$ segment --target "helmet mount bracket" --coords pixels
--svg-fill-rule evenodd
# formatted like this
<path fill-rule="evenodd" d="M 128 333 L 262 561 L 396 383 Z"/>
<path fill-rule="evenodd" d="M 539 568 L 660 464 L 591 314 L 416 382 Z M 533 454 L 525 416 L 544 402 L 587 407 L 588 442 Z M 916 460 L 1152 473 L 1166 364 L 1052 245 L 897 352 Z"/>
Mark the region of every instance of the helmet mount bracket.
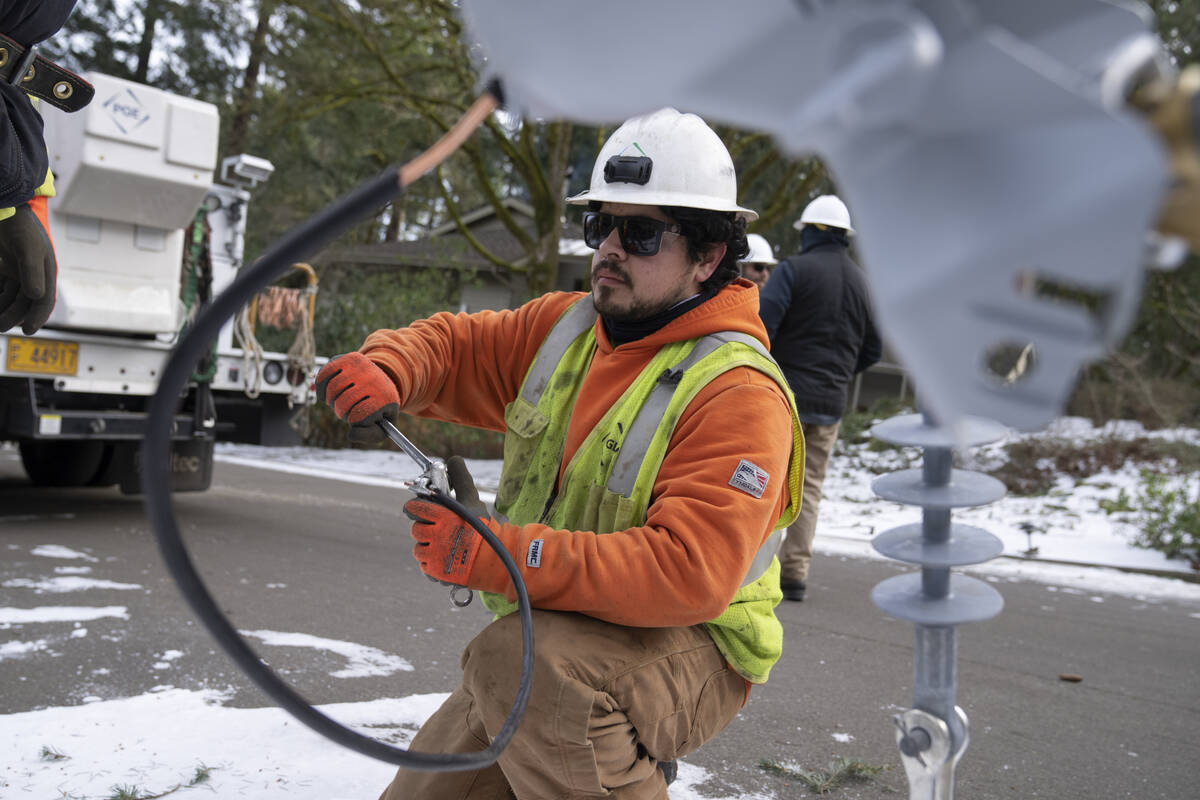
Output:
<path fill-rule="evenodd" d="M 653 162 L 651 158 L 644 156 L 627 156 L 615 155 L 608 159 L 604 167 L 604 178 L 607 183 L 630 183 L 640 185 L 646 185 L 649 181 L 653 166 Z"/>

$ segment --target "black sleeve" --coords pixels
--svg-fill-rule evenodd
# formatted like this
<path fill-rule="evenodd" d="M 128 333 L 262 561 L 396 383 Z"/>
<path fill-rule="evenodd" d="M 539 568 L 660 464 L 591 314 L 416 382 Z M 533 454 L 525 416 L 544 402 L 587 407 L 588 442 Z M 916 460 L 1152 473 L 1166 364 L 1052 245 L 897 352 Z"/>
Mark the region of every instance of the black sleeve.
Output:
<path fill-rule="evenodd" d="M 66 22 L 77 0 L 0 0 L 0 32 L 26 47 L 46 40 L 59 30 Z"/>
<path fill-rule="evenodd" d="M 7 83 L 0 81 L 0 209 L 17 206 L 27 202 L 33 197 L 34 192 L 45 180 L 48 167 L 48 158 L 43 136 L 42 119 L 25 93 Z"/>
<path fill-rule="evenodd" d="M 868 316 L 862 345 L 860 349 L 855 369 L 856 373 L 864 371 L 879 361 L 882 356 L 882 343 L 874 325 L 872 317 Z"/>
<path fill-rule="evenodd" d="M 789 260 L 785 259 L 773 268 L 766 284 L 760 292 L 759 305 L 759 315 L 766 329 L 770 340 L 774 340 L 779 327 L 791 304 L 794 275 L 793 268 Z"/>
<path fill-rule="evenodd" d="M 37 188 L 45 181 L 48 164 L 41 117 L 25 93 L 10 84 L 0 81 L 0 208 L 14 207 L 29 201 Z M 40 43 L 54 34 L 65 24 L 77 0 L 0 0 L 0 32 L 24 46 Z"/>

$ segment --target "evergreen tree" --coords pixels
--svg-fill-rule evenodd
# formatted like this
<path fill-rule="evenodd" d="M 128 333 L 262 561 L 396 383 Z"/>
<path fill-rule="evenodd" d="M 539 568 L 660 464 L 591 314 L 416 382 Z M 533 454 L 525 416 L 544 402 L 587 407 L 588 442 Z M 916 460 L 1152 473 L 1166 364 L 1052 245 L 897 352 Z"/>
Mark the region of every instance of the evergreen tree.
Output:
<path fill-rule="evenodd" d="M 240 78 L 239 62 L 247 39 L 247 3 L 236 0 L 134 0 L 118 3 L 113 0 L 80 0 L 63 29 L 45 44 L 46 55 L 77 71 L 97 71 L 218 104 L 226 103 Z"/>

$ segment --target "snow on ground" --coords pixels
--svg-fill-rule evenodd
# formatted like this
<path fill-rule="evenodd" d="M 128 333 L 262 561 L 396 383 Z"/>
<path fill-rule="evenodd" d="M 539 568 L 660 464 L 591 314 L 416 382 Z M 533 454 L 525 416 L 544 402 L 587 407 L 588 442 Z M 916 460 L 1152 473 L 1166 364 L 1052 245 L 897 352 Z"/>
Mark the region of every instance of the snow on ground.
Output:
<path fill-rule="evenodd" d="M 1060 474 L 1057 484 L 1046 496 L 1028 497 L 1009 496 L 994 504 L 954 511 L 953 520 L 984 528 L 1004 541 L 1004 555 L 1022 558 L 1031 545 L 1038 549 L 1030 564 L 1054 561 L 1194 574 L 1186 561 L 1168 559 L 1160 552 L 1132 547 L 1135 514 L 1127 513 L 1108 514 L 1100 503 L 1116 501 L 1123 490 L 1128 498 L 1137 497 L 1142 464 L 1126 464 L 1118 471 L 1106 471 L 1078 482 Z M 919 513 L 910 507 L 878 500 L 871 492 L 872 470 L 920 467 L 920 451 L 914 447 L 899 451 L 872 452 L 866 445 L 853 448 L 848 458 L 833 459 L 824 486 L 826 496 L 821 503 L 818 548 L 823 537 L 867 541 L 874 535 L 902 524 L 919 521 Z M 1084 419 L 1064 418 L 1038 434 L 1013 434 L 1009 439 L 968 452 L 966 467 L 996 464 L 1003 459 L 1003 446 L 1015 440 L 1047 436 L 1079 442 L 1111 437 L 1180 439 L 1200 446 L 1200 431 L 1189 429 L 1147 432 L 1139 425 L 1127 422 L 1096 428 Z M 1176 482 L 1196 484 L 1196 474 L 1175 476 Z"/>
<path fill-rule="evenodd" d="M 290 800 L 357 800 L 375 796 L 390 782 L 396 768 L 331 744 L 278 708 L 232 708 L 221 705 L 226 696 L 216 691 L 190 691 L 162 685 L 148 695 L 0 716 L 0 796 L 61 800 L 99 800 L 113 797 L 118 786 L 142 796 L 154 796 L 175 788 L 193 788 L 206 797 L 286 798 Z M 322 713 L 344 724 L 399 747 L 407 747 L 414 732 L 449 694 L 440 693 L 317 706 Z M 698 793 L 695 788 L 712 777 L 705 769 L 681 762 L 678 778 L 670 791 L 671 800 L 723 800 Z M 757 794 L 745 800 L 767 800 Z"/>
<path fill-rule="evenodd" d="M 372 647 L 349 642 L 313 636 L 308 634 L 259 630 L 255 631 L 242 630 L 241 636 L 259 639 L 266 645 L 291 647 L 305 647 L 332 652 L 345 657 L 349 663 L 346 668 L 330 673 L 331 677 L 346 678 L 389 675 L 399 671 L 413 671 L 414 667 L 407 660 Z"/>
<path fill-rule="evenodd" d="M 127 606 L 110 606 L 100 607 L 42 606 L 33 608 L 0 608 L 0 631 L 11 625 L 54 622 L 71 622 L 92 620 L 110 617 L 122 619 L 129 619 Z"/>
<path fill-rule="evenodd" d="M 43 545 L 32 549 L 31 554 L 37 556 L 49 558 L 64 559 L 79 559 L 94 562 L 98 562 L 97 558 L 82 552 L 60 545 Z"/>
<path fill-rule="evenodd" d="M 191 785 L 220 797 L 285 797 L 296 800 L 374 797 L 393 775 L 393 767 L 334 746 L 277 708 L 228 708 L 220 691 L 186 691 L 165 684 L 146 695 L 114 700 L 87 699 L 83 705 L 0 716 L 0 787 L 4 796 L 89 800 L 114 796 L 112 787 L 135 787 L 145 796 Z M 1200 600 L 1200 584 L 1116 568 L 1188 572 L 1186 565 L 1129 545 L 1134 520 L 1128 515 L 1104 513 L 1099 502 L 1137 493 L 1138 468 L 1130 466 L 1079 482 L 1065 479 L 1045 498 L 1007 498 L 991 506 L 955 512 L 954 519 L 985 528 L 1004 540 L 1004 557 L 970 569 L 990 581 L 1031 580 L 1047 583 L 1047 591 L 1114 593 L 1138 597 Z M 875 452 L 860 445 L 834 457 L 825 486 L 817 550 L 827 555 L 878 558 L 868 543 L 873 534 L 919 520 L 919 511 L 875 498 L 869 488 L 879 469 L 919 466 L 919 450 Z M 416 477 L 418 470 L 406 455 L 392 451 L 327 450 L 219 444 L 216 456 L 221 461 L 379 485 L 400 486 Z M 321 706 L 323 713 L 402 747 L 446 695 L 432 694 Z M 346 657 L 348 665 L 337 677 L 412 669 L 403 659 L 361 645 L 287 632 L 246 631 L 267 644 L 325 649 Z M 75 622 L 74 635 L 87 636 L 81 622 L 107 616 L 128 618 L 125 607 L 0 608 L 0 630 L 30 622 Z M 1200 431 L 1145 432 L 1129 423 L 1098 429 L 1079 419 L 1056 422 L 1048 434 L 1083 441 L 1103 436 L 1152 436 L 1180 438 L 1200 445 Z M 669 795 L 675 800 L 700 800 L 697 788 L 712 777 L 700 767 L 684 762 Z M 467 461 L 486 501 L 499 482 L 499 461 Z M 47 646 L 44 640 L 0 642 L 0 659 L 25 657 Z M 59 578 L 27 585 L 37 591 L 80 591 L 90 588 L 86 580 Z M 48 543 L 31 551 L 42 557 L 94 561 L 92 556 Z M 86 575 L 87 568 L 58 567 L 57 575 Z M 997 457 L 997 445 L 977 451 L 981 461 Z M 159 656 L 164 666 L 178 656 L 176 650 Z M 852 734 L 837 732 L 834 741 L 851 741 Z M 1036 558 L 1022 555 L 1032 544 L 1038 548 Z M 1023 522 L 1036 526 L 1032 536 L 1020 529 Z"/>
<path fill-rule="evenodd" d="M 198 785 L 202 796 L 307 798 L 326 800 L 373 797 L 389 782 L 395 768 L 332 745 L 278 708 L 241 709 L 222 706 L 224 695 L 215 691 L 188 691 L 165 686 L 154 692 L 136 697 L 1 716 L 0 728 L 21 735 L 0 736 L 0 774 L 8 785 L 4 796 L 40 798 L 102 798 L 114 793 L 109 787 L 135 787 L 139 795 L 154 795 L 194 781 L 210 768 L 207 779 Z M 319 707 L 326 715 L 406 747 L 412 732 L 448 695 L 435 694 Z"/>
<path fill-rule="evenodd" d="M 92 579 L 68 575 L 64 576 L 41 580 L 21 579 L 11 579 L 0 583 L 0 587 L 9 588 L 31 588 L 38 594 L 45 593 L 60 593 L 71 592 L 94 588 L 116 590 L 135 590 L 144 588 L 139 584 L 124 583 L 106 580 Z"/>

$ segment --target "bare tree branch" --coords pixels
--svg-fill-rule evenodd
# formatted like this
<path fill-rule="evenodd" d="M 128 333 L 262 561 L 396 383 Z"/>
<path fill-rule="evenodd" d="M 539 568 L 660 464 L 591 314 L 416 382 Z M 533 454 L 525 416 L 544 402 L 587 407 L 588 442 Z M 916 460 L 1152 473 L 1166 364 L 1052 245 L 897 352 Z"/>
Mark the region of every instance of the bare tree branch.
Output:
<path fill-rule="evenodd" d="M 437 186 L 441 195 L 445 201 L 448 212 L 463 236 L 478 253 L 499 269 L 514 272 L 524 272 L 524 267 L 519 267 L 497 256 L 478 239 L 464 222 L 453 198 L 446 189 L 441 165 L 438 165 L 435 172 Z"/>

